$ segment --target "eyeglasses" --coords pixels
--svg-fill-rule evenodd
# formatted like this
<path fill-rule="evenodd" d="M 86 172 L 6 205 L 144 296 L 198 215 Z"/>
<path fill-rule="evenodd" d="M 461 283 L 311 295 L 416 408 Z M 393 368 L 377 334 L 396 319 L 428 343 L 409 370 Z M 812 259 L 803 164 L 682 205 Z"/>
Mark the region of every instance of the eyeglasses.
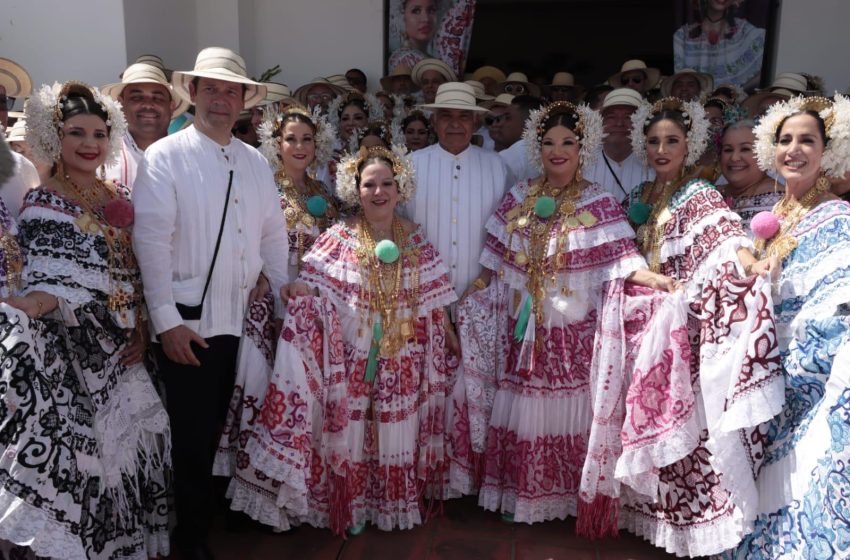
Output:
<path fill-rule="evenodd" d="M 516 95 L 521 95 L 526 93 L 526 89 L 525 85 L 517 83 L 512 84 L 508 84 L 504 86 L 504 92 L 509 94 Z"/>
<path fill-rule="evenodd" d="M 334 96 L 328 93 L 317 94 L 313 93 L 306 96 L 308 103 L 320 103 L 318 102 L 326 103 L 331 102 Z"/>
<path fill-rule="evenodd" d="M 500 114 L 502 115 L 490 116 L 485 117 L 484 121 L 486 126 L 491 126 L 500 122 L 501 121 L 506 119 L 507 114 Z"/>
<path fill-rule="evenodd" d="M 16 99 L 15 97 L 3 95 L 0 95 L 0 108 L 8 110 L 14 106 Z"/>
<path fill-rule="evenodd" d="M 641 75 L 635 75 L 631 76 L 621 76 L 621 85 L 626 86 L 630 83 L 638 85 L 644 82 L 645 78 Z"/>

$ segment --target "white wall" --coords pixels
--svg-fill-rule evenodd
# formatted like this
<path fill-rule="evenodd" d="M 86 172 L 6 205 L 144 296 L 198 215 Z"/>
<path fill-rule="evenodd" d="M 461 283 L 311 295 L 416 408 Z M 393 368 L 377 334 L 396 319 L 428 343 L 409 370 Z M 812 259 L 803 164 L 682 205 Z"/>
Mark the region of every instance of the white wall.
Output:
<path fill-rule="evenodd" d="M 784 72 L 804 72 L 820 76 L 825 80 L 827 94 L 831 95 L 836 90 L 843 92 L 850 86 L 850 64 L 847 57 L 850 52 L 850 34 L 847 29 L 850 22 L 850 0 L 782 0 L 781 5 L 778 41 L 775 69 L 777 73 Z"/>
<path fill-rule="evenodd" d="M 195 0 L 124 0 L 124 22 L 126 33 L 126 56 L 124 62 L 125 66 L 143 54 L 158 54 L 164 61 L 167 68 L 174 69 L 192 68 L 197 53 L 198 33 L 197 9 Z"/>
<path fill-rule="evenodd" d="M 70 1 L 66 0 L 3 0 L 0 4 L 0 56 L 11 59 L 25 67 L 31 76 L 36 88 L 42 83 L 75 79 L 98 85 L 114 82 L 125 66 L 126 53 L 124 33 L 124 19 L 122 2 L 111 0 Z"/>
<path fill-rule="evenodd" d="M 367 74 L 370 90 L 378 90 L 383 68 L 383 0 L 303 0 L 298 2 L 278 0 L 240 0 L 240 48 L 251 71 L 256 75 L 278 63 L 283 71 L 274 80 L 286 83 L 293 90 L 314 77 L 341 74 L 351 67 L 359 67 Z"/>

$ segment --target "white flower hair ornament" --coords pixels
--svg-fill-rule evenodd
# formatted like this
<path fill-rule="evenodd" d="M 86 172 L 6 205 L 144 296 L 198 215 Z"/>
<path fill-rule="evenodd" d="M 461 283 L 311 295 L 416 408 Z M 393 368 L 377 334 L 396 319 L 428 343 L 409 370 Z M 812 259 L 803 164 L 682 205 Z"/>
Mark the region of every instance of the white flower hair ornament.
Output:
<path fill-rule="evenodd" d="M 319 106 L 315 107 L 312 113 L 300 105 L 293 105 L 282 111 L 274 109 L 269 109 L 264 112 L 263 120 L 258 127 L 258 135 L 260 142 L 260 151 L 266 158 L 271 166 L 275 171 L 281 165 L 280 156 L 280 138 L 278 134 L 284 122 L 289 115 L 299 114 L 309 119 L 315 128 L 314 143 L 316 148 L 315 159 L 311 164 L 312 168 L 322 168 L 332 159 L 336 142 L 336 130 L 329 121 L 326 115 L 322 114 Z"/>
<path fill-rule="evenodd" d="M 362 141 L 366 137 L 367 132 L 380 130 L 379 137 L 389 146 L 397 143 L 399 138 L 403 138 L 403 133 L 400 133 L 400 128 L 396 129 L 392 123 L 388 123 L 384 120 L 371 121 L 364 127 L 358 128 L 354 130 L 349 139 L 349 153 L 353 153 L 358 150 Z"/>
<path fill-rule="evenodd" d="M 86 91 L 107 115 L 106 125 L 109 131 L 107 155 L 103 165 L 111 165 L 117 163 L 127 126 L 122 107 L 119 102 L 84 83 L 75 81 L 70 81 L 63 84 L 56 82 L 51 85 L 43 84 L 36 94 L 30 97 L 25 107 L 26 129 L 26 139 L 38 159 L 47 162 L 58 162 L 61 154 L 61 131 L 64 125 L 62 111 L 70 93 Z"/>
<path fill-rule="evenodd" d="M 677 98 L 668 97 L 651 104 L 644 102 L 632 115 L 631 120 L 632 124 L 631 139 L 633 151 L 644 164 L 648 163 L 646 151 L 646 128 L 655 115 L 665 110 L 669 110 L 682 113 L 687 132 L 686 138 L 688 151 L 685 161 L 685 167 L 694 166 L 703 154 L 708 144 L 710 124 L 702 104 L 697 100 L 685 102 Z"/>
<path fill-rule="evenodd" d="M 525 125 L 523 137 L 526 144 L 527 156 L 538 171 L 543 172 L 541 148 L 544 133 L 543 126 L 551 116 L 561 113 L 573 114 L 577 117 L 576 134 L 579 138 L 580 148 L 580 166 L 586 166 L 594 162 L 601 149 L 603 134 L 602 118 L 600 113 L 583 104 L 578 106 L 568 102 L 559 101 L 550 104 L 538 110 L 531 111 Z"/>
<path fill-rule="evenodd" d="M 775 159 L 776 155 L 776 135 L 780 126 L 786 118 L 809 110 L 817 112 L 825 124 L 827 140 L 821 162 L 821 168 L 826 175 L 833 177 L 844 177 L 850 170 L 850 100 L 847 96 L 836 94 L 833 101 L 822 97 L 795 97 L 783 102 L 774 104 L 760 120 L 753 130 L 756 140 L 755 150 L 758 163 L 761 170 L 777 172 Z"/>
<path fill-rule="evenodd" d="M 412 199 L 416 189 L 415 174 L 412 161 L 405 147 L 394 143 L 391 150 L 379 146 L 370 148 L 363 147 L 342 160 L 337 168 L 336 181 L 337 196 L 346 204 L 355 207 L 360 205 L 358 182 L 358 168 L 365 160 L 376 156 L 383 157 L 392 162 L 392 168 L 398 191 L 398 203 L 403 204 Z"/>
<path fill-rule="evenodd" d="M 360 101 L 365 105 L 367 117 L 367 121 L 371 121 L 382 120 L 385 116 L 383 112 L 383 106 L 374 94 L 370 93 L 361 93 L 358 91 L 353 91 L 345 94 L 336 96 L 329 105 L 328 112 L 328 117 L 330 122 L 338 132 L 340 125 L 340 120 L 343 109 L 349 104 L 354 101 Z"/>

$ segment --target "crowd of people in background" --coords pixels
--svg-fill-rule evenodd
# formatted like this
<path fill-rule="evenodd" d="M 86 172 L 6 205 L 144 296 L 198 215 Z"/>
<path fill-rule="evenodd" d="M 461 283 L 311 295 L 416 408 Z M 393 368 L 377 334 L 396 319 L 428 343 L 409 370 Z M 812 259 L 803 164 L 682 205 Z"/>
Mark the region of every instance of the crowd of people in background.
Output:
<path fill-rule="evenodd" d="M 689 68 L 666 77 L 640 60 L 628 60 L 604 83 L 585 88 L 564 70 L 542 85 L 489 65 L 460 76 L 459 60 L 431 58 L 411 35 L 376 90 L 360 69 L 313 79 L 297 88 L 249 77 L 243 58 L 227 48 L 205 47 L 190 70 L 172 71 L 155 55 L 140 56 L 113 83 L 97 87 L 74 81 L 34 86 L 24 67 L 0 57 L 0 62 L 0 290 L 0 549 L 56 558 L 158 558 L 177 550 L 187 560 L 211 559 L 210 528 L 223 492 L 230 510 L 281 533 L 303 523 L 353 537 L 371 526 L 389 532 L 429 522 L 439 501 L 472 494 L 506 523 L 533 523 L 575 517 L 577 534 L 595 540 L 629 530 L 675 556 L 739 558 L 831 558 L 849 556 L 850 356 L 850 99 L 803 72 L 779 72 L 768 87 L 750 92 Z"/>

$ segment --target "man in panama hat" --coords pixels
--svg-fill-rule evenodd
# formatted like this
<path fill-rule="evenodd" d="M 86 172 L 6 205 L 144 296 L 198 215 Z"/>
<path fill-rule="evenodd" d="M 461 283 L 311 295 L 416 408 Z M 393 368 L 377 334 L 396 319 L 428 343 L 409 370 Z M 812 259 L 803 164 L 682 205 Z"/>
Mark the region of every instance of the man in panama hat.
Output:
<path fill-rule="evenodd" d="M 262 272 L 278 297 L 280 287 L 287 282 L 287 232 L 270 166 L 257 150 L 232 137 L 231 130 L 241 111 L 265 100 L 267 87 L 250 79 L 242 57 L 228 49 L 213 47 L 200 51 L 192 71 L 174 71 L 172 81 L 175 93 L 196 106 L 194 124 L 153 144 L 146 151 L 135 182 L 133 196 L 135 211 L 133 242 L 142 275 L 152 331 L 158 340 L 154 347 L 164 385 L 171 424 L 177 528 L 176 544 L 184 559 L 212 559 L 207 543 L 214 497 L 212 477 L 213 453 L 233 386 L 242 320 L 251 300 L 259 295 L 256 287 Z M 277 298 L 278 315 L 282 309 Z"/>
<path fill-rule="evenodd" d="M 127 121 L 128 129 L 123 139 L 122 151 L 116 163 L 106 167 L 105 174 L 107 179 L 132 189 L 137 171 L 145 150 L 156 141 L 167 136 L 170 121 L 187 110 L 189 106 L 189 102 L 176 96 L 162 69 L 154 64 L 144 63 L 134 63 L 124 70 L 120 82 L 101 87 L 101 92 L 120 101 Z"/>

